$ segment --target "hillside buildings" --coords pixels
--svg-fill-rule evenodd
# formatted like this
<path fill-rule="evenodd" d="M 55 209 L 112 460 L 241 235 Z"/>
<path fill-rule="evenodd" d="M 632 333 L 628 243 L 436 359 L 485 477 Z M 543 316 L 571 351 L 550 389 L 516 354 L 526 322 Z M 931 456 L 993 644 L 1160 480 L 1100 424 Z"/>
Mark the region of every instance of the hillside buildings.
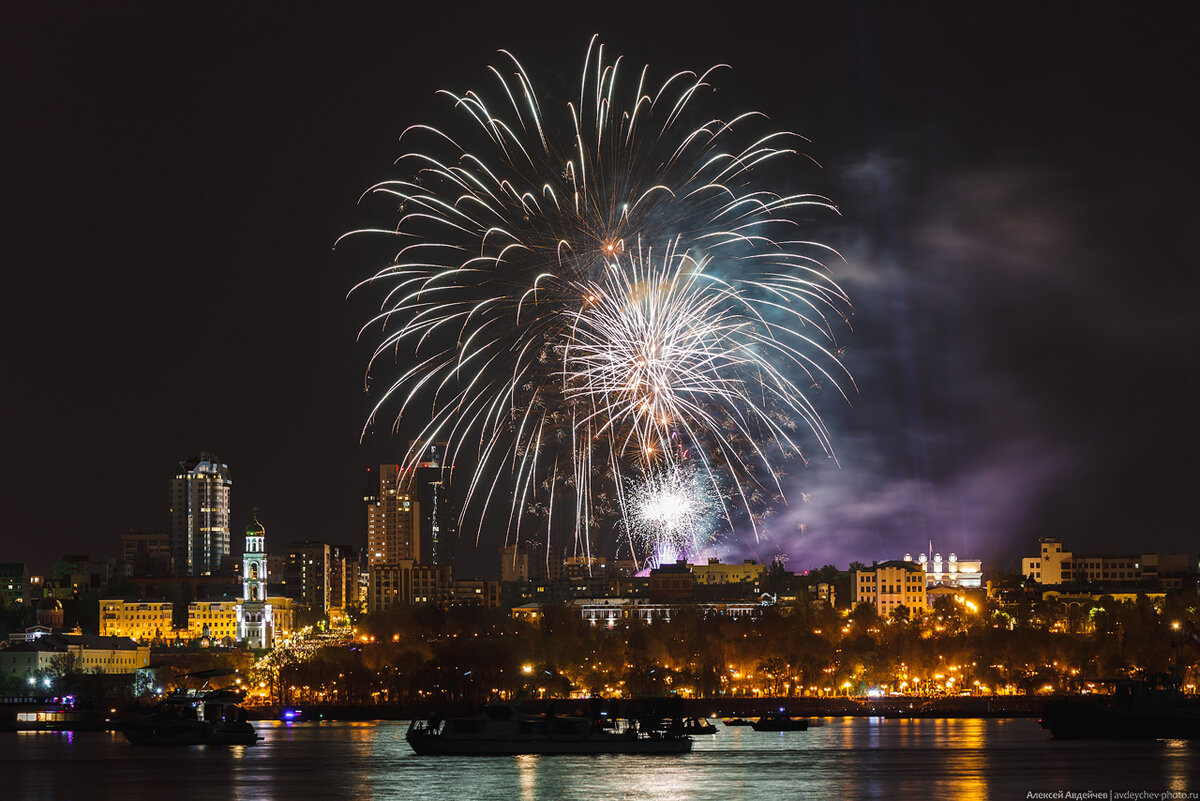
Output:
<path fill-rule="evenodd" d="M 50 633 L 24 642 L 16 642 L 0 650 L 0 675 L 33 677 L 35 673 L 43 674 L 68 667 L 87 672 L 107 674 L 131 674 L 150 665 L 150 646 L 140 645 L 127 637 L 80 634 Z"/>
<path fill-rule="evenodd" d="M 1192 571 L 1191 558 L 1185 554 L 1134 553 L 1118 554 L 1078 554 L 1064 549 L 1062 540 L 1055 538 L 1039 539 L 1039 555 L 1022 559 L 1021 575 L 1044 586 L 1080 583 L 1100 583 L 1118 585 L 1152 582 L 1166 589 L 1179 589 Z"/>

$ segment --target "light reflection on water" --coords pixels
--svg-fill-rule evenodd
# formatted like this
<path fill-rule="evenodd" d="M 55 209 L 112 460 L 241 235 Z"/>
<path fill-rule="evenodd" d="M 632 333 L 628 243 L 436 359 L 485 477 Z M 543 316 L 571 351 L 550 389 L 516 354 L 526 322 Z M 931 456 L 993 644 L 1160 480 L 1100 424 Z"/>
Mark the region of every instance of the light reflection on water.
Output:
<path fill-rule="evenodd" d="M 130 747 L 119 734 L 104 733 L 0 735 L 0 759 L 5 799 L 74 798 L 138 801 L 142 799 L 266 801 L 331 798 L 433 800 L 605 801 L 609 799 L 748 801 L 813 798 L 862 798 L 899 799 L 940 797 L 957 799 L 1026 798 L 1028 792 L 1134 790 L 1187 792 L 1200 790 L 1200 742 L 1055 742 L 1030 719 L 975 720 L 832 719 L 806 732 L 760 733 L 747 728 L 723 728 L 716 736 L 698 736 L 693 754 L 669 756 L 417 757 L 404 742 L 405 724 L 393 722 L 257 724 L 265 739 L 255 747 L 147 749 Z"/>

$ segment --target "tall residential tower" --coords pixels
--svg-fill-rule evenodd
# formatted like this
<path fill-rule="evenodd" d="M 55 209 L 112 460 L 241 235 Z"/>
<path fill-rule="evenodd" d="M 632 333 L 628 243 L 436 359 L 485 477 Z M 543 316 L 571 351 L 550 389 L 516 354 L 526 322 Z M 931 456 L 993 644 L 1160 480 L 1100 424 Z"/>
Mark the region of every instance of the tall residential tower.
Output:
<path fill-rule="evenodd" d="M 213 454 L 202 452 L 199 457 L 181 461 L 175 475 L 170 482 L 170 510 L 171 516 L 170 545 L 176 575 L 187 576 L 214 575 L 221 569 L 222 561 L 230 552 L 229 507 L 231 480 L 228 466 L 220 462 Z"/>
<path fill-rule="evenodd" d="M 395 564 L 402 560 L 420 561 L 419 542 L 417 535 L 417 514 L 416 501 L 402 485 L 399 465 L 379 465 L 378 480 L 378 495 L 369 501 L 365 495 L 367 533 L 368 565 Z"/>
<path fill-rule="evenodd" d="M 416 512 L 418 552 L 420 561 L 426 564 L 453 565 L 457 538 L 457 511 L 450 488 L 451 469 L 446 462 L 447 443 L 441 442 L 428 446 L 422 461 L 415 465 L 409 488 L 417 503 Z"/>

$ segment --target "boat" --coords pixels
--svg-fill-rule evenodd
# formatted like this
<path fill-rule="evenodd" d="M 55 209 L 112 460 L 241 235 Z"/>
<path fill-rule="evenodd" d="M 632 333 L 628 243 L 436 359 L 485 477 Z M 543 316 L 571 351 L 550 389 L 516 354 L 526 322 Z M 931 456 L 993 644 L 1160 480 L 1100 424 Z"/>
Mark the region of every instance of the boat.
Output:
<path fill-rule="evenodd" d="M 439 716 L 411 721 L 405 738 L 417 755 L 675 754 L 691 752 L 693 740 L 683 732 L 680 721 L 649 718 L 604 722 L 584 716 L 524 713 L 512 705 L 490 704 L 474 715 L 443 719 Z"/>
<path fill-rule="evenodd" d="M 793 718 L 784 713 L 770 713 L 761 717 L 749 725 L 756 731 L 769 731 L 773 732 L 794 731 L 806 731 L 808 727 L 807 720 L 800 718 Z"/>
<path fill-rule="evenodd" d="M 247 722 L 244 709 L 240 705 L 241 695 L 228 690 L 178 690 L 173 692 L 145 716 L 121 722 L 117 727 L 133 745 L 170 746 L 201 745 L 253 745 L 261 738 L 251 724 Z"/>
<path fill-rule="evenodd" d="M 745 719 L 739 717 L 735 718 L 722 719 L 722 724 L 727 727 L 746 726 L 751 725 L 751 722 Z"/>
<path fill-rule="evenodd" d="M 683 725 L 682 729 L 685 734 L 692 735 L 701 735 L 716 734 L 718 729 L 715 725 L 706 719 L 688 718 L 683 721 Z"/>
<path fill-rule="evenodd" d="M 1150 674 L 1139 680 L 1121 680 L 1114 682 L 1113 694 L 1059 699 L 1048 702 L 1039 721 L 1042 728 L 1049 730 L 1055 739 L 1200 739 L 1200 702 L 1181 693 L 1177 682 L 1171 674 Z"/>
<path fill-rule="evenodd" d="M 59 697 L 20 696 L 0 698 L 0 731 L 102 731 L 110 728 L 108 717 L 98 710 L 82 710 L 76 707 L 74 696 L 67 695 Z"/>

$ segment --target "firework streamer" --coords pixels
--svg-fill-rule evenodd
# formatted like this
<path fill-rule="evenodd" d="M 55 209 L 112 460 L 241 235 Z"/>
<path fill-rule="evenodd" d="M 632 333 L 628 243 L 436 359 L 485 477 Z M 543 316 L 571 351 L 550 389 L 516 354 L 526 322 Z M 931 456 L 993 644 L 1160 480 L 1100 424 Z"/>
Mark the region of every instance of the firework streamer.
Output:
<path fill-rule="evenodd" d="M 395 227 L 354 231 L 346 235 L 382 234 L 399 240 L 394 261 L 354 288 L 380 290 L 381 309 L 362 329 L 381 332 L 367 375 L 390 353 L 402 367 L 379 397 L 366 426 L 386 408 L 396 419 L 420 419 L 420 431 L 404 461 L 415 465 L 430 442 L 450 442 L 450 464 L 473 464 L 464 509 L 484 510 L 511 485 L 509 537 L 537 524 L 553 537 L 555 515 L 567 518 L 577 551 L 590 552 L 595 529 L 605 518 L 630 521 L 630 494 L 655 476 L 673 476 L 672 441 L 699 454 L 696 470 L 717 487 L 726 519 L 733 505 L 754 524 L 766 494 L 780 495 L 780 463 L 801 453 L 800 429 L 828 456 L 833 452 L 823 420 L 800 386 L 853 384 L 836 356 L 835 326 L 845 322 L 850 303 L 822 260 L 834 251 L 804 238 L 796 218 L 804 209 L 834 207 L 823 196 L 780 192 L 771 187 L 802 154 L 803 137 L 769 129 L 758 111 L 719 120 L 702 113 L 715 71 L 679 72 L 652 87 L 647 66 L 625 81 L 620 58 L 610 60 L 594 37 L 587 51 L 578 99 L 545 110 L 538 89 L 516 58 L 504 50 L 502 66 L 489 68 L 497 89 L 490 100 L 480 92 L 441 92 L 457 120 L 449 126 L 414 125 L 400 137 L 410 149 L 397 160 L 406 177 L 379 183 L 363 195 L 388 197 L 400 211 Z"/>

